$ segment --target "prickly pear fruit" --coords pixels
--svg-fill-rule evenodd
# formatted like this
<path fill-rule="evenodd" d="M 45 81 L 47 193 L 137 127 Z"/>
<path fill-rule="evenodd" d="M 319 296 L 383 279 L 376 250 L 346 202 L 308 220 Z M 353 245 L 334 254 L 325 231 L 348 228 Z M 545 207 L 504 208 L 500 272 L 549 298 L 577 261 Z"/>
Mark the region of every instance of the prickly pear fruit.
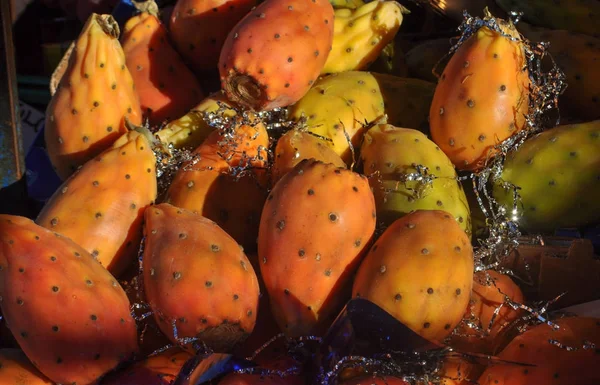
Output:
<path fill-rule="evenodd" d="M 329 147 L 325 141 L 311 133 L 298 130 L 290 130 L 278 139 L 275 151 L 274 162 L 272 170 L 272 186 L 284 175 L 294 168 L 300 162 L 305 159 L 314 159 L 319 160 L 325 163 L 330 163 L 343 169 L 347 166 L 342 159 Z"/>
<path fill-rule="evenodd" d="M 196 72 L 216 69 L 219 55 L 228 34 L 234 27 L 256 4 L 257 0 L 178 0 L 172 12 L 169 25 L 169 31 L 177 49 Z"/>
<path fill-rule="evenodd" d="M 271 302 L 274 315 L 282 330 L 289 336 L 314 335 L 323 332 L 322 328 L 328 326 L 346 300 L 345 287 L 351 285 L 351 277 L 362 256 L 369 246 L 375 227 L 375 202 L 366 178 L 354 172 L 312 159 L 302 161 L 280 179 L 273 188 L 264 206 L 259 229 L 258 250 L 261 271 Z"/>
<path fill-rule="evenodd" d="M 354 378 L 341 382 L 340 385 L 409 385 L 409 383 L 397 377 L 387 376 L 381 376 L 367 375 L 355 378 Z"/>
<path fill-rule="evenodd" d="M 409 76 L 412 77 L 432 82 L 438 82 L 438 76 L 435 74 L 441 74 L 451 56 L 448 54 L 452 45 L 451 40 L 447 38 L 441 38 L 423 42 L 415 46 L 406 52 L 405 58 Z"/>
<path fill-rule="evenodd" d="M 495 146 L 524 128 L 526 115 L 529 109 L 529 79 L 523 43 L 518 32 L 512 22 L 496 19 L 503 34 L 484 26 L 467 39 L 453 54 L 444 70 L 436 87 L 430 110 L 431 139 L 444 151 L 459 170 L 477 171 L 484 167 L 488 159 L 497 153 Z M 492 18 L 489 12 L 484 19 Z"/>
<path fill-rule="evenodd" d="M 328 0 L 266 0 L 245 16 L 230 32 L 225 42 L 219 58 L 219 68 L 222 88 L 230 99 L 243 105 L 258 110 L 271 110 L 278 107 L 286 107 L 298 101 L 311 87 L 321 72 L 329 55 L 333 41 L 334 11 Z"/>
<path fill-rule="evenodd" d="M 175 347 L 163 352 L 149 357 L 123 370 L 118 371 L 108 376 L 103 380 L 102 385 L 170 385 L 173 383 L 185 362 L 194 356 L 193 355 L 177 347 Z"/>
<path fill-rule="evenodd" d="M 258 121 L 248 122 L 240 121 L 230 136 L 225 136 L 219 131 L 214 131 L 194 152 L 195 159 L 185 163 L 176 174 L 166 194 L 165 202 L 170 203 L 175 206 L 194 211 L 214 221 L 229 234 L 248 251 L 256 250 L 256 241 L 261 211 L 267 195 L 267 183 L 265 170 L 267 163 L 268 134 L 263 124 Z M 232 174 L 238 167 L 245 170 L 239 174 Z"/>
<path fill-rule="evenodd" d="M 377 304 L 421 336 L 435 342 L 440 342 L 451 333 L 461 320 L 469 302 L 469 294 L 472 288 L 474 263 L 472 246 L 469 238 L 449 213 L 439 210 L 417 210 L 397 220 L 388 227 L 375 243 L 359 267 L 353 286 L 353 296 L 367 299 Z"/>
<path fill-rule="evenodd" d="M 124 291 L 115 278 L 94 259 L 86 250 L 68 238 L 38 225 L 27 218 L 9 215 L 0 215 L 0 291 L 2 312 L 19 345 L 30 360 L 43 374 L 56 383 L 85 385 L 94 384 L 99 378 L 122 362 L 131 358 L 138 351 L 136 326 L 130 312 L 130 303 Z"/>
<path fill-rule="evenodd" d="M 135 124 L 140 124 L 142 116 L 138 97 L 131 74 L 127 68 L 124 53 L 118 39 L 120 30 L 117 23 L 111 15 L 91 14 L 76 41 L 65 72 L 60 81 L 59 87 L 47 107 L 44 135 L 49 157 L 58 175 L 65 180 L 80 166 L 106 149 L 120 136 L 126 132 L 125 117 Z"/>
<path fill-rule="evenodd" d="M 18 349 L 0 349 L 0 383 L 8 385 L 52 385 L 53 383 L 47 378 L 32 364 L 24 353 Z"/>
<path fill-rule="evenodd" d="M 459 356 L 452 356 L 442 362 L 441 366 L 435 374 L 440 378 L 439 385 L 472 385 L 477 384 L 476 380 L 478 379 L 485 369 L 485 367 L 474 362 L 468 358 L 462 358 Z"/>
<path fill-rule="evenodd" d="M 579 227 L 597 220 L 600 215 L 600 182 L 600 120 L 587 123 L 557 126 L 528 139 L 520 148 L 509 154 L 505 162 L 502 174 L 494 185 L 494 197 L 509 210 L 513 210 L 514 200 L 513 190 L 506 183 L 519 187 L 517 205 L 521 226 L 529 232 L 548 231 L 562 227 Z"/>
<path fill-rule="evenodd" d="M 376 0 L 367 3 L 354 10 L 345 8 L 335 10 L 334 35 L 332 49 L 322 70 L 321 74 L 336 73 L 352 70 L 363 70 L 376 60 L 381 52 L 394 38 L 398 31 L 403 20 L 403 14 L 408 11 L 397 2 L 389 0 Z"/>
<path fill-rule="evenodd" d="M 72 239 L 85 249 L 115 276 L 119 276 L 137 257 L 137 253 L 142 234 L 142 217 L 144 209 L 156 199 L 157 193 L 156 171 L 155 167 L 156 161 L 149 132 L 142 129 L 130 131 L 124 134 L 107 149 L 88 162 L 59 187 L 37 216 L 36 223 Z"/>
<path fill-rule="evenodd" d="M 471 235 L 470 211 L 466 197 L 453 165 L 440 148 L 422 133 L 416 130 L 401 128 L 386 124 L 372 126 L 365 135 L 361 150 L 361 157 L 364 173 L 369 176 L 369 181 L 374 193 L 377 209 L 377 220 L 389 226 L 397 219 L 415 210 L 444 210 L 451 214 L 467 234 Z M 418 177 L 414 180 L 408 180 L 408 176 L 414 175 Z M 427 177 L 434 177 L 430 181 Z"/>
<path fill-rule="evenodd" d="M 600 379 L 598 347 L 600 343 L 600 318 L 575 316 L 558 319 L 552 322 L 560 327 L 556 330 L 547 324 L 540 324 L 533 326 L 513 339 L 498 355 L 499 359 L 535 366 L 510 365 L 504 364 L 490 366 L 479 379 L 478 384 L 485 385 L 527 385 L 531 384 L 582 385 L 599 383 Z"/>
<path fill-rule="evenodd" d="M 400 39 L 395 39 L 386 45 L 372 64 L 368 67 L 368 71 L 388 74 L 400 77 L 408 77 L 408 69 L 405 58 L 405 54 Z"/>
<path fill-rule="evenodd" d="M 126 60 L 126 64 L 132 75 L 140 100 L 142 111 L 146 113 L 152 126 L 157 125 L 165 121 L 175 119 L 180 117 L 202 100 L 204 95 L 200 85 L 194 74 L 188 69 L 177 52 L 172 46 L 166 29 L 158 19 L 156 3 L 152 0 L 143 3 L 144 11 L 130 18 L 125 24 L 121 40 Z M 156 8 L 148 10 L 149 4 L 153 4 Z"/>
<path fill-rule="evenodd" d="M 245 338 L 255 327 L 259 295 L 259 285 L 254 269 L 238 243 L 214 222 L 198 214 L 163 203 L 149 208 L 144 213 L 146 238 L 142 261 L 145 293 L 159 327 L 173 342 L 193 351 L 193 347 L 180 340 L 195 337 L 217 352 L 224 352 Z"/>
<path fill-rule="evenodd" d="M 505 12 L 523 12 L 523 18 L 533 24 L 542 27 L 558 30 L 567 30 L 594 36 L 600 35 L 600 28 L 595 17 L 600 14 L 600 4 L 594 0 L 563 1 L 557 0 L 530 0 L 526 1 L 512 0 L 496 0 L 496 2 Z"/>
<path fill-rule="evenodd" d="M 334 9 L 345 9 L 343 8 L 351 9 L 355 9 L 360 7 L 366 3 L 361 0 L 329 0 L 332 5 Z"/>
<path fill-rule="evenodd" d="M 506 297 L 518 304 L 522 304 L 524 300 L 521 290 L 515 282 L 507 275 L 490 270 L 475 273 L 471 298 L 464 318 L 465 322 L 460 324 L 449 339 L 448 344 L 459 351 L 475 353 L 492 354 L 500 335 L 507 326 L 521 315 L 521 309 L 514 309 L 505 301 Z M 468 323 L 476 325 L 479 330 L 474 330 Z"/>

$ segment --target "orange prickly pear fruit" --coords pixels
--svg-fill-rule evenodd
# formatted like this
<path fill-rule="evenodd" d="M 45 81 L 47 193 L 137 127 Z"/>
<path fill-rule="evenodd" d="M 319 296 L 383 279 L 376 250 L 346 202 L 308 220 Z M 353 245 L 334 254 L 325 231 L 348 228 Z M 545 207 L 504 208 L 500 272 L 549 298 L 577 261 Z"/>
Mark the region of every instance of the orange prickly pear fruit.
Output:
<path fill-rule="evenodd" d="M 28 218 L 0 214 L 0 305 L 10 329 L 23 351 L 40 372 L 56 383 L 86 385 L 96 384 L 99 378 L 136 354 L 138 350 L 136 324 L 130 313 L 130 303 L 123 289 L 112 275 L 104 268 L 83 248 L 70 239 L 36 224 Z"/>
<path fill-rule="evenodd" d="M 230 31 L 220 53 L 219 69 L 222 88 L 231 100 L 247 107 L 257 110 L 270 110 L 291 105 L 303 97 L 317 79 L 323 68 L 331 50 L 333 39 L 334 9 L 328 0 L 266 0 L 251 11 Z"/>
<path fill-rule="evenodd" d="M 377 240 L 359 267 L 353 286 L 353 296 L 367 299 L 377 304 L 411 329 L 430 341 L 441 343 L 461 321 L 468 304 L 473 281 L 474 258 L 470 239 L 450 213 L 439 210 L 417 210 L 402 217 L 391 224 Z"/>
<path fill-rule="evenodd" d="M 134 88 L 133 78 L 126 65 L 125 55 L 118 39 L 120 31 L 117 23 L 111 15 L 91 14 L 76 41 L 69 59 L 68 66 L 46 110 L 45 139 L 49 157 L 59 176 L 65 180 L 80 166 L 107 148 L 126 131 L 125 116 L 134 124 L 141 124 L 142 115 L 138 96 Z"/>
<path fill-rule="evenodd" d="M 150 0 L 143 3 L 134 3 L 144 11 L 130 18 L 125 25 L 121 40 L 127 64 L 133 78 L 140 100 L 142 110 L 147 114 L 151 125 L 158 125 L 163 122 L 181 117 L 205 97 L 200 84 L 193 73 L 187 68 L 182 59 L 173 47 L 166 30 L 157 16 L 158 9 L 154 0 Z"/>
<path fill-rule="evenodd" d="M 115 276 L 119 276 L 137 257 L 138 248 L 142 234 L 142 218 L 144 209 L 157 198 L 157 186 L 155 165 L 156 161 L 153 151 L 153 139 L 147 130 L 140 129 L 130 131 L 124 134 L 107 149 L 88 162 L 59 187 L 37 216 L 36 223 L 71 238 L 85 249 Z"/>
<path fill-rule="evenodd" d="M 53 383 L 47 378 L 32 364 L 24 353 L 18 349 L 8 349 L 0 349 L 0 383 L 8 385 L 53 385 Z"/>
<path fill-rule="evenodd" d="M 214 222 L 198 214 L 163 203 L 145 210 L 145 234 L 146 238 L 142 261 L 145 294 L 159 327 L 173 342 L 193 349 L 177 338 L 196 337 L 217 352 L 225 352 L 247 337 L 255 327 L 259 295 L 258 279 L 251 264 L 239 244 Z"/>
<path fill-rule="evenodd" d="M 357 173 L 312 159 L 302 161 L 280 179 L 273 188 L 263 208 L 259 230 L 258 252 L 261 271 L 270 299 L 275 318 L 282 331 L 289 336 L 317 335 L 323 332 L 349 297 L 352 276 L 361 258 L 371 242 L 375 228 L 375 204 L 373 194 L 365 177 Z"/>
<path fill-rule="evenodd" d="M 525 117 L 529 109 L 529 91 L 530 82 L 523 42 L 519 33 L 511 21 L 496 19 L 502 34 L 484 26 L 466 40 L 454 53 L 447 64 L 437 84 L 430 110 L 430 127 L 432 140 L 445 152 L 456 167 L 461 170 L 477 171 L 484 167 L 487 160 L 497 152 L 493 147 L 526 127 Z M 492 19 L 491 15 L 487 13 L 485 19 Z"/>

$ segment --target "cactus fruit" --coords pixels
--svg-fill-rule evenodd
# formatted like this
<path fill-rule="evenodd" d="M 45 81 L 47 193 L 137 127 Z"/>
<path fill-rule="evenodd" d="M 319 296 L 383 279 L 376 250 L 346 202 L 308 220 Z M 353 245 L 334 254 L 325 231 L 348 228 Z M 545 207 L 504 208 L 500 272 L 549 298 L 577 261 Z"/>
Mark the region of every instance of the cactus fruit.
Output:
<path fill-rule="evenodd" d="M 375 228 L 375 202 L 366 178 L 354 172 L 312 159 L 302 161 L 280 179 L 272 190 L 262 212 L 258 241 L 258 251 L 261 272 L 270 298 L 275 319 L 283 331 L 289 336 L 314 335 L 323 333 L 347 299 L 345 289 L 351 285 L 351 276 L 371 241 Z"/>
<path fill-rule="evenodd" d="M 405 58 L 409 76 L 428 81 L 437 83 L 439 79 L 435 74 L 441 74 L 443 71 L 450 57 L 448 54 L 452 46 L 451 40 L 447 38 L 441 38 L 423 42 L 413 47 L 406 52 Z"/>
<path fill-rule="evenodd" d="M 170 19 L 169 26 L 171 37 L 177 49 L 195 71 L 200 72 L 216 69 L 219 55 L 228 34 L 241 19 L 257 4 L 257 0 L 177 0 Z"/>
<path fill-rule="evenodd" d="M 340 385 L 409 385 L 409 383 L 398 377 L 373 375 L 368 375 L 347 380 L 340 382 Z"/>
<path fill-rule="evenodd" d="M 553 324 L 558 325 L 557 330 L 546 324 L 539 324 L 531 327 L 523 333 L 517 336 L 497 355 L 498 359 L 529 365 L 525 367 L 517 364 L 502 364 L 489 366 L 477 381 L 479 385 L 527 385 L 531 384 L 584 385 L 600 383 L 600 371 L 598 371 L 599 356 L 597 347 L 600 346 L 600 318 L 574 316 L 553 320 Z"/>
<path fill-rule="evenodd" d="M 366 3 L 362 0 L 329 0 L 332 5 L 334 9 L 355 9 L 360 7 Z"/>
<path fill-rule="evenodd" d="M 35 367 L 21 350 L 17 349 L 5 349 L 0 349 L 0 383 L 8 385 L 53 385 L 53 383 L 40 372 Z"/>
<path fill-rule="evenodd" d="M 330 52 L 333 40 L 334 14 L 332 6 L 328 0 L 266 0 L 245 16 L 230 32 L 225 42 L 219 58 L 219 68 L 222 88 L 231 100 L 256 110 L 271 110 L 278 107 L 286 107 L 298 101 L 311 87 L 321 72 Z"/>
<path fill-rule="evenodd" d="M 326 163 L 330 163 L 338 167 L 343 168 L 347 166 L 342 159 L 329 147 L 325 141 L 310 133 L 298 130 L 290 130 L 278 139 L 277 144 L 275 149 L 274 162 L 272 169 L 271 184 L 273 185 L 284 175 L 294 168 L 300 162 L 305 159 L 315 159 Z"/>
<path fill-rule="evenodd" d="M 142 115 L 138 97 L 131 74 L 127 67 L 124 53 L 118 39 L 120 27 L 111 15 L 91 14 L 76 41 L 66 69 L 60 81 L 59 86 L 47 108 L 44 134 L 49 157 L 54 168 L 61 179 L 65 180 L 80 166 L 110 146 L 120 136 L 126 132 L 125 117 L 135 124 L 141 124 Z"/>
<path fill-rule="evenodd" d="M 518 193 L 521 198 L 516 202 L 520 217 L 520 225 L 526 230 L 532 232 L 550 231 L 562 227 L 580 227 L 596 221 L 600 216 L 600 182 L 600 119 L 592 122 L 554 127 L 526 140 L 522 146 L 507 156 L 502 174 L 494 184 L 493 197 L 511 211 L 514 204 L 513 188 L 505 187 L 507 183 L 519 187 Z"/>
<path fill-rule="evenodd" d="M 396 1 L 386 0 L 376 0 L 367 3 L 354 10 L 345 8 L 335 10 L 334 35 L 332 49 L 322 70 L 321 74 L 336 73 L 352 70 L 363 70 L 376 60 L 381 52 L 394 38 L 398 31 L 403 20 L 403 14 L 408 11 Z"/>
<path fill-rule="evenodd" d="M 245 338 L 255 327 L 259 295 L 259 287 L 257 277 L 251 264 L 238 243 L 214 222 L 198 214 L 163 203 L 149 208 L 145 211 L 145 245 L 142 260 L 144 287 L 147 300 L 154 312 L 154 316 L 160 328 L 173 342 L 193 351 L 193 347 L 178 339 L 195 337 L 217 352 L 224 352 Z"/>
<path fill-rule="evenodd" d="M 112 146 L 89 161 L 58 188 L 44 206 L 36 219 L 36 223 L 72 239 L 85 249 L 115 276 L 119 276 L 132 263 L 136 261 L 138 248 L 142 234 L 142 218 L 144 209 L 157 198 L 156 161 L 149 132 L 144 129 L 136 129 L 123 134 Z"/>
<path fill-rule="evenodd" d="M 484 167 L 489 158 L 497 153 L 495 146 L 524 128 L 525 124 L 525 116 L 529 111 L 529 76 L 526 64 L 524 44 L 512 22 L 495 18 L 502 34 L 485 26 L 481 27 L 454 52 L 444 70 L 436 87 L 430 110 L 431 139 L 444 151 L 459 170 L 477 171 Z M 488 12 L 484 20 L 493 18 Z"/>
<path fill-rule="evenodd" d="M 127 66 L 133 78 L 140 101 L 142 111 L 147 114 L 151 125 L 157 125 L 165 121 L 179 118 L 198 103 L 204 96 L 200 85 L 194 74 L 188 69 L 179 55 L 170 42 L 166 29 L 157 17 L 157 10 L 147 9 L 142 12 L 130 18 L 125 24 L 121 40 Z M 157 7 L 153 0 L 143 3 L 145 8 L 152 4 Z"/>
<path fill-rule="evenodd" d="M 65 384 L 94 385 L 100 377 L 132 357 L 138 351 L 136 326 L 130 312 L 130 303 L 124 291 L 115 278 L 105 269 L 83 248 L 68 238 L 40 226 L 27 218 L 9 215 L 0 215 L 0 292 L 2 313 L 21 348 L 37 369 L 54 382 Z"/>
<path fill-rule="evenodd" d="M 471 231 L 470 211 L 466 197 L 453 165 L 440 148 L 422 133 L 416 130 L 401 128 L 386 124 L 372 126 L 365 135 L 361 150 L 361 157 L 364 173 L 369 176 L 369 182 L 373 190 L 376 202 L 378 221 L 388 226 L 397 219 L 415 210 L 444 210 L 451 214 L 470 237 Z M 421 175 L 425 180 L 406 180 L 410 174 Z M 422 170 L 418 167 L 427 167 L 427 170 Z M 426 179 L 433 175 L 431 182 Z"/>
<path fill-rule="evenodd" d="M 474 257 L 470 239 L 450 214 L 439 210 L 417 210 L 397 220 L 388 227 L 375 243 L 359 267 L 353 286 L 353 296 L 367 299 L 377 304 L 421 336 L 435 342 L 442 342 L 460 322 L 468 305 L 473 282 Z"/>
<path fill-rule="evenodd" d="M 402 47 L 401 39 L 395 39 L 385 46 L 375 61 L 368 67 L 368 71 L 387 74 L 400 77 L 408 77 L 408 67 L 406 61 L 406 56 Z"/>

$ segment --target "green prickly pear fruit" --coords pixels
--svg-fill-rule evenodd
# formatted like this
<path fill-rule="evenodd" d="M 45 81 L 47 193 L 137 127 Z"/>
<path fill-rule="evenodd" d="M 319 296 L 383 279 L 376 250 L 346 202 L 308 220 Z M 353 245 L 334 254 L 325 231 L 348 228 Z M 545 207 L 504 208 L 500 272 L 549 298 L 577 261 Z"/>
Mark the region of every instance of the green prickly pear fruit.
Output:
<path fill-rule="evenodd" d="M 397 2 L 388 0 L 374 0 L 355 9 L 342 8 L 335 11 L 334 33 L 332 49 L 322 70 L 321 74 L 336 73 L 352 70 L 363 70 L 376 60 L 381 52 L 394 38 L 398 31 L 403 20 L 403 14 L 408 11 Z"/>
<path fill-rule="evenodd" d="M 377 304 L 404 324 L 423 337 L 440 344 L 460 322 L 468 305 L 473 282 L 474 257 L 470 239 L 449 213 L 438 210 L 417 210 L 397 220 L 387 228 L 375 243 L 359 267 L 353 286 L 353 296 L 367 299 Z"/>
<path fill-rule="evenodd" d="M 416 130 L 396 127 L 388 124 L 382 124 L 371 127 L 365 135 L 361 150 L 361 157 L 364 173 L 370 177 L 369 182 L 373 190 L 376 202 L 378 221 L 390 226 L 397 219 L 415 210 L 443 210 L 453 215 L 463 230 L 470 236 L 471 232 L 470 212 L 466 196 L 453 165 L 440 148 L 422 133 Z M 411 174 L 422 175 L 426 180 L 405 180 Z M 430 176 L 434 177 L 430 182 L 426 179 Z M 428 168 L 420 171 L 420 166 Z"/>
<path fill-rule="evenodd" d="M 130 312 L 130 303 L 124 290 L 113 276 L 92 257 L 90 253 L 70 239 L 36 224 L 28 218 L 0 214 L 0 307 L 9 327 L 23 351 L 40 372 L 56 383 L 86 385 L 96 384 L 99 378 L 138 353 L 137 328 Z"/>
<path fill-rule="evenodd" d="M 519 187 L 520 202 L 516 201 L 520 217 L 520 225 L 526 230 L 532 232 L 543 232 L 562 227 L 579 227 L 598 220 L 600 216 L 600 134 L 600 119 L 592 122 L 557 126 L 527 139 L 523 145 L 507 156 L 502 174 L 494 183 L 494 198 L 511 212 L 514 202 L 513 188 L 509 188 L 507 183 Z"/>
<path fill-rule="evenodd" d="M 282 331 L 289 336 L 314 335 L 322 334 L 347 300 L 346 289 L 350 289 L 352 276 L 361 258 L 369 246 L 375 230 L 375 205 L 373 195 L 365 177 L 352 171 L 311 159 L 302 161 L 280 179 L 273 188 L 263 208 L 259 230 L 258 251 L 261 273 L 270 298 L 273 314 Z"/>
<path fill-rule="evenodd" d="M 405 58 L 408 69 L 408 76 L 437 83 L 438 78 L 433 71 L 437 74 L 441 74 L 450 57 L 448 54 L 452 45 L 451 40 L 447 38 L 440 38 L 423 42 L 413 47 L 406 52 Z"/>

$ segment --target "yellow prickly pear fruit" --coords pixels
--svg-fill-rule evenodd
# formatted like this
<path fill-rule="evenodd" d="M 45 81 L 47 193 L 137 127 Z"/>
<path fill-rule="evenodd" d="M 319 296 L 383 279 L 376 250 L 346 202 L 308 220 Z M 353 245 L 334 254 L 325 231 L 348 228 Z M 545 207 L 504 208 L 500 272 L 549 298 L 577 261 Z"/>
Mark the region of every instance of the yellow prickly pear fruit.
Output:
<path fill-rule="evenodd" d="M 323 74 L 365 69 L 368 65 L 375 61 L 381 52 L 394 38 L 399 29 L 407 10 L 397 2 L 388 0 L 376 0 L 354 9 L 343 8 L 335 10 L 334 35 L 332 49 L 321 72 Z"/>
<path fill-rule="evenodd" d="M 65 181 L 78 167 L 112 145 L 115 140 L 127 131 L 125 124 L 125 116 L 131 123 L 141 124 L 142 114 L 138 97 L 131 74 L 126 66 L 125 56 L 118 39 L 120 31 L 117 23 L 111 15 L 101 15 L 93 13 L 88 19 L 75 43 L 73 50 L 69 58 L 68 66 L 60 81 L 59 85 L 46 110 L 45 139 L 49 157 L 58 175 Z"/>
<path fill-rule="evenodd" d="M 334 9 L 355 9 L 360 7 L 364 5 L 366 3 L 361 0 L 329 0 L 332 5 Z"/>

